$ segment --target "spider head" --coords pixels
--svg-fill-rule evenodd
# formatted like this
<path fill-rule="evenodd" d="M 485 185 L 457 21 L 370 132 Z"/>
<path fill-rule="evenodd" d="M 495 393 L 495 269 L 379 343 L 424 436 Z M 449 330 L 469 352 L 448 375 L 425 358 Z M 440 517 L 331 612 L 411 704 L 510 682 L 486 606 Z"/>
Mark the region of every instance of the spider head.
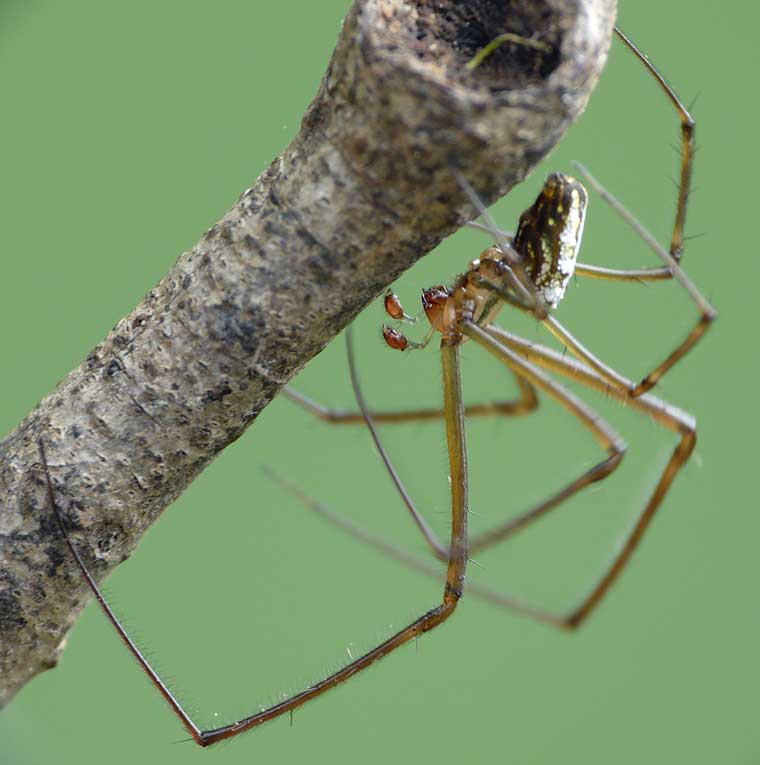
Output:
<path fill-rule="evenodd" d="M 558 172 L 549 175 L 540 194 L 532 206 L 521 215 L 517 232 L 513 241 L 513 247 L 523 257 L 527 273 L 548 305 L 556 307 L 564 295 L 568 283 L 573 273 L 582 237 L 588 199 L 587 191 L 581 183 L 574 178 Z"/>
<path fill-rule="evenodd" d="M 428 319 L 436 331 L 443 332 L 444 309 L 451 294 L 451 289 L 440 285 L 422 290 L 422 302 L 423 308 Z"/>

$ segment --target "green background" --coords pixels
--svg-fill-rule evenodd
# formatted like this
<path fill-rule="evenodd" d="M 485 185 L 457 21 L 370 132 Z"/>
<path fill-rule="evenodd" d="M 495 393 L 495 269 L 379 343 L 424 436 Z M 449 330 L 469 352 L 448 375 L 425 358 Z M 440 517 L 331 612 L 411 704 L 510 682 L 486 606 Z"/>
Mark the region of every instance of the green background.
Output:
<path fill-rule="evenodd" d="M 707 234 L 688 243 L 684 266 L 722 314 L 712 333 L 660 386 L 658 394 L 696 415 L 700 424 L 698 451 L 678 479 L 640 552 L 609 598 L 580 632 L 569 636 L 468 598 L 450 623 L 295 714 L 206 752 L 179 741 L 186 736 L 92 604 L 74 630 L 60 667 L 31 681 L 0 716 L 0 760 L 5 763 L 335 762 L 696 763 L 760 763 L 756 549 L 760 528 L 754 479 L 757 361 L 754 305 L 759 281 L 755 83 L 757 3 L 696 4 L 687 1 L 623 0 L 619 21 L 695 108 L 700 148 L 687 233 Z M 2 80 L 0 324 L 3 328 L 0 432 L 7 432 L 72 368 L 231 204 L 293 136 L 329 59 L 348 0 L 265 2 L 0 2 L 0 69 Z M 106 585 L 111 601 L 202 723 L 227 723 L 331 671 L 440 599 L 441 586 L 343 537 L 262 476 L 259 467 L 268 463 L 314 495 L 412 552 L 424 550 L 362 429 L 324 426 L 280 399 L 171 508 Z M 557 607 L 569 604 L 606 557 L 653 484 L 674 440 L 668 432 L 618 405 L 588 395 L 631 444 L 619 473 L 529 532 L 471 564 L 471 577 Z M 677 165 L 677 117 L 634 59 L 616 41 L 609 65 L 586 113 L 545 165 L 493 211 L 507 229 L 537 193 L 546 172 L 583 160 L 664 242 L 668 240 Z M 472 465 L 472 526 L 478 530 L 542 497 L 597 458 L 595 443 L 562 411 L 547 401 L 535 417 L 473 423 L 468 432 Z M 687 332 L 697 313 L 677 285 L 615 285 L 578 280 L 558 315 L 608 361 L 637 378 Z M 367 398 L 375 405 L 435 403 L 440 396 L 437 352 L 395 355 L 379 341 L 380 306 L 374 305 L 358 320 L 356 335 Z M 445 451 L 439 425 L 382 430 L 400 470 L 436 528 L 445 535 L 448 510 Z M 582 260 L 610 266 L 654 264 L 654 256 L 593 196 Z M 398 286 L 409 311 L 418 312 L 418 288 L 449 279 L 488 242 L 482 235 L 462 231 L 425 259 Z M 297 388 L 335 406 L 351 404 L 342 343 L 337 340 L 296 381 Z M 463 350 L 467 399 L 505 394 L 511 384 L 497 364 L 469 345 Z M 505 313 L 500 322 L 533 338 L 544 337 L 530 322 Z"/>

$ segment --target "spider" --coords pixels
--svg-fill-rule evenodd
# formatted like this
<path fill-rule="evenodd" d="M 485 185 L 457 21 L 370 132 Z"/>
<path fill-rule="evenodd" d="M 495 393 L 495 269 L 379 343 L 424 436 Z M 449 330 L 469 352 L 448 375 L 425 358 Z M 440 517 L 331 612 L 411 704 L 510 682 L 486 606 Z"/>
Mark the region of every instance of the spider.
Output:
<path fill-rule="evenodd" d="M 615 32 L 661 86 L 680 117 L 682 140 L 681 178 L 669 252 L 580 164 L 573 163 L 585 180 L 635 230 L 664 263 L 662 267 L 619 270 L 577 263 L 588 201 L 587 189 L 576 179 L 559 172 L 550 174 L 534 204 L 522 214 L 515 235 L 500 231 L 466 179 L 455 170 L 458 182 L 487 224 L 467 224 L 491 235 L 498 242 L 476 258 L 450 288 L 441 284 L 422 290 L 422 307 L 431 326 L 421 343 L 413 343 L 397 329 L 383 325 L 383 339 L 390 348 L 401 351 L 423 349 L 435 334 L 440 334 L 444 408 L 378 412 L 368 409 L 359 383 L 350 331 L 346 335 L 349 371 L 359 411 L 331 410 L 289 388 L 283 392 L 294 402 L 331 424 L 366 423 L 382 461 L 412 518 L 436 559 L 449 563 L 449 585 L 455 551 L 464 548 L 469 555 L 481 551 L 517 533 L 588 486 L 609 477 L 619 465 L 627 448 L 618 434 L 585 403 L 543 370 L 563 376 L 639 410 L 681 437 L 661 474 L 657 485 L 611 561 L 579 603 L 567 613 L 555 614 L 477 584 L 468 583 L 467 592 L 563 629 L 575 630 L 594 610 L 630 560 L 678 472 L 688 460 L 696 443 L 696 423 L 692 416 L 647 392 L 698 343 L 718 314 L 679 267 L 684 245 L 684 227 L 694 154 L 694 121 L 674 91 L 634 43 L 616 26 Z M 606 457 L 547 499 L 479 536 L 467 537 L 465 516 L 457 530 L 457 519 L 467 508 L 467 463 L 463 424 L 464 417 L 497 415 L 516 416 L 529 413 L 538 407 L 537 389 L 552 398 L 580 420 L 606 452 Z M 676 278 L 699 309 L 699 318 L 690 333 L 660 364 L 636 384 L 605 364 L 555 319 L 551 312 L 562 301 L 572 274 L 613 281 L 652 281 Z M 380 439 L 375 422 L 395 423 L 445 418 L 451 473 L 453 513 L 452 540 L 449 547 L 439 540 L 405 488 Z M 505 364 L 515 378 L 520 394 L 518 399 L 463 406 L 460 378 L 459 346 L 470 339 Z M 300 491 L 296 486 L 268 470 L 269 475 L 313 510 L 349 534 L 416 569 L 437 576 L 437 570 L 372 535 Z M 535 316 L 575 359 L 501 329 L 492 322 L 505 304 Z M 396 295 L 389 291 L 384 298 L 385 313 L 399 322 L 413 322 Z M 463 577 L 464 561 L 456 575 Z"/>
<path fill-rule="evenodd" d="M 598 604 L 631 557 L 679 470 L 687 461 L 697 441 L 694 418 L 646 392 L 700 340 L 716 313 L 680 269 L 684 225 L 693 159 L 693 119 L 668 84 L 632 42 L 617 28 L 618 36 L 651 73 L 679 114 L 682 134 L 681 176 L 672 239 L 668 252 L 581 167 L 586 179 L 644 239 L 665 264 L 654 269 L 620 270 L 577 264 L 588 196 L 581 182 L 560 173 L 550 175 L 535 203 L 522 216 L 514 238 L 498 230 L 467 180 L 454 170 L 464 193 L 482 216 L 498 245 L 486 250 L 451 287 L 436 286 L 423 291 L 423 306 L 431 327 L 423 346 L 436 333 L 440 334 L 443 381 L 443 409 L 371 413 L 360 390 L 349 336 L 349 364 L 359 412 L 333 412 L 291 390 L 286 395 L 328 422 L 365 422 L 407 507 L 434 554 L 447 565 L 442 602 L 364 654 L 322 680 L 271 707 L 221 727 L 201 730 L 138 648 L 107 603 L 71 538 L 57 506 L 43 442 L 38 447 L 46 483 L 48 504 L 73 559 L 116 632 L 198 745 L 205 746 L 230 738 L 295 709 L 346 680 L 419 635 L 432 630 L 451 616 L 463 594 L 467 556 L 510 536 L 584 488 L 609 476 L 621 462 L 625 446 L 613 429 L 546 371 L 559 374 L 613 397 L 646 414 L 679 435 L 680 440 L 662 472 L 658 483 L 616 556 L 581 602 L 566 615 L 553 614 L 485 589 L 468 586 L 470 591 L 563 628 L 577 628 Z M 543 502 L 481 536 L 467 538 L 468 494 L 464 416 L 495 414 L 514 415 L 530 412 L 537 406 L 537 390 L 555 399 L 586 426 L 607 454 L 600 462 Z M 569 333 L 552 315 L 573 273 L 594 278 L 628 281 L 678 279 L 697 305 L 701 317 L 686 339 L 637 385 L 605 364 Z M 446 545 L 436 537 L 404 488 L 380 442 L 374 422 L 419 420 L 440 417 L 445 419 L 451 481 L 452 511 L 451 540 Z M 519 400 L 463 406 L 458 347 L 467 340 L 475 342 L 507 366 L 521 390 Z M 530 343 L 492 324 L 497 312 L 507 304 L 536 317 L 577 359 L 567 358 L 551 349 Z M 357 537 L 363 533 L 283 481 L 313 508 L 333 518 Z M 386 343 L 396 349 L 415 347 L 397 329 L 383 328 Z M 386 296 L 386 309 L 393 318 L 406 318 L 399 300 L 392 295 Z M 410 558 L 408 565 L 425 567 Z"/>

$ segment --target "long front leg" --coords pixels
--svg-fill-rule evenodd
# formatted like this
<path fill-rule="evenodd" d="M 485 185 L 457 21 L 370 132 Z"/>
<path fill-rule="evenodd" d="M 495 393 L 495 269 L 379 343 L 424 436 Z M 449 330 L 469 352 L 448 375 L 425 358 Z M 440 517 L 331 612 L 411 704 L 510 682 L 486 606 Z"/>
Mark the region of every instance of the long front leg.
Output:
<path fill-rule="evenodd" d="M 291 711 L 349 679 L 404 644 L 443 623 L 455 610 L 463 590 L 467 557 L 467 466 L 458 349 L 454 346 L 442 348 L 444 403 L 452 489 L 452 526 L 445 585 L 441 604 L 425 613 L 406 627 L 338 671 L 285 700 L 255 714 L 218 728 L 203 730 L 197 725 L 131 638 L 110 607 L 70 538 L 63 518 L 56 505 L 54 487 L 43 443 L 39 442 L 39 454 L 46 483 L 49 508 L 57 523 L 70 554 L 103 611 L 130 652 L 197 744 L 204 747 L 232 737 Z"/>

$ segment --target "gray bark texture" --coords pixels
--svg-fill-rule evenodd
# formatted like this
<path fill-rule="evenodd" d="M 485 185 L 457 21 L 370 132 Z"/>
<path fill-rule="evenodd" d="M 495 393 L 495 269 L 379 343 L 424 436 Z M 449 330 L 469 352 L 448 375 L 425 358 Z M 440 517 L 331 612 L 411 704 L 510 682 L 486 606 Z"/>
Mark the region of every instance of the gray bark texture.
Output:
<path fill-rule="evenodd" d="M 46 498 L 37 441 L 44 440 L 57 502 L 85 559 L 99 581 L 130 554 L 152 522 L 226 446 L 241 436 L 279 389 L 406 269 L 474 215 L 451 171 L 458 168 L 488 204 L 511 189 L 546 155 L 584 108 L 606 60 L 616 8 L 616 0 L 356 0 L 345 20 L 332 60 L 296 138 L 233 206 L 112 331 L 0 445 L 0 706 L 39 671 L 55 666 L 69 630 L 90 595 L 64 546 Z M 505 31 L 542 42 L 549 50 L 506 43 L 472 71 L 465 66 L 477 50 Z"/>

